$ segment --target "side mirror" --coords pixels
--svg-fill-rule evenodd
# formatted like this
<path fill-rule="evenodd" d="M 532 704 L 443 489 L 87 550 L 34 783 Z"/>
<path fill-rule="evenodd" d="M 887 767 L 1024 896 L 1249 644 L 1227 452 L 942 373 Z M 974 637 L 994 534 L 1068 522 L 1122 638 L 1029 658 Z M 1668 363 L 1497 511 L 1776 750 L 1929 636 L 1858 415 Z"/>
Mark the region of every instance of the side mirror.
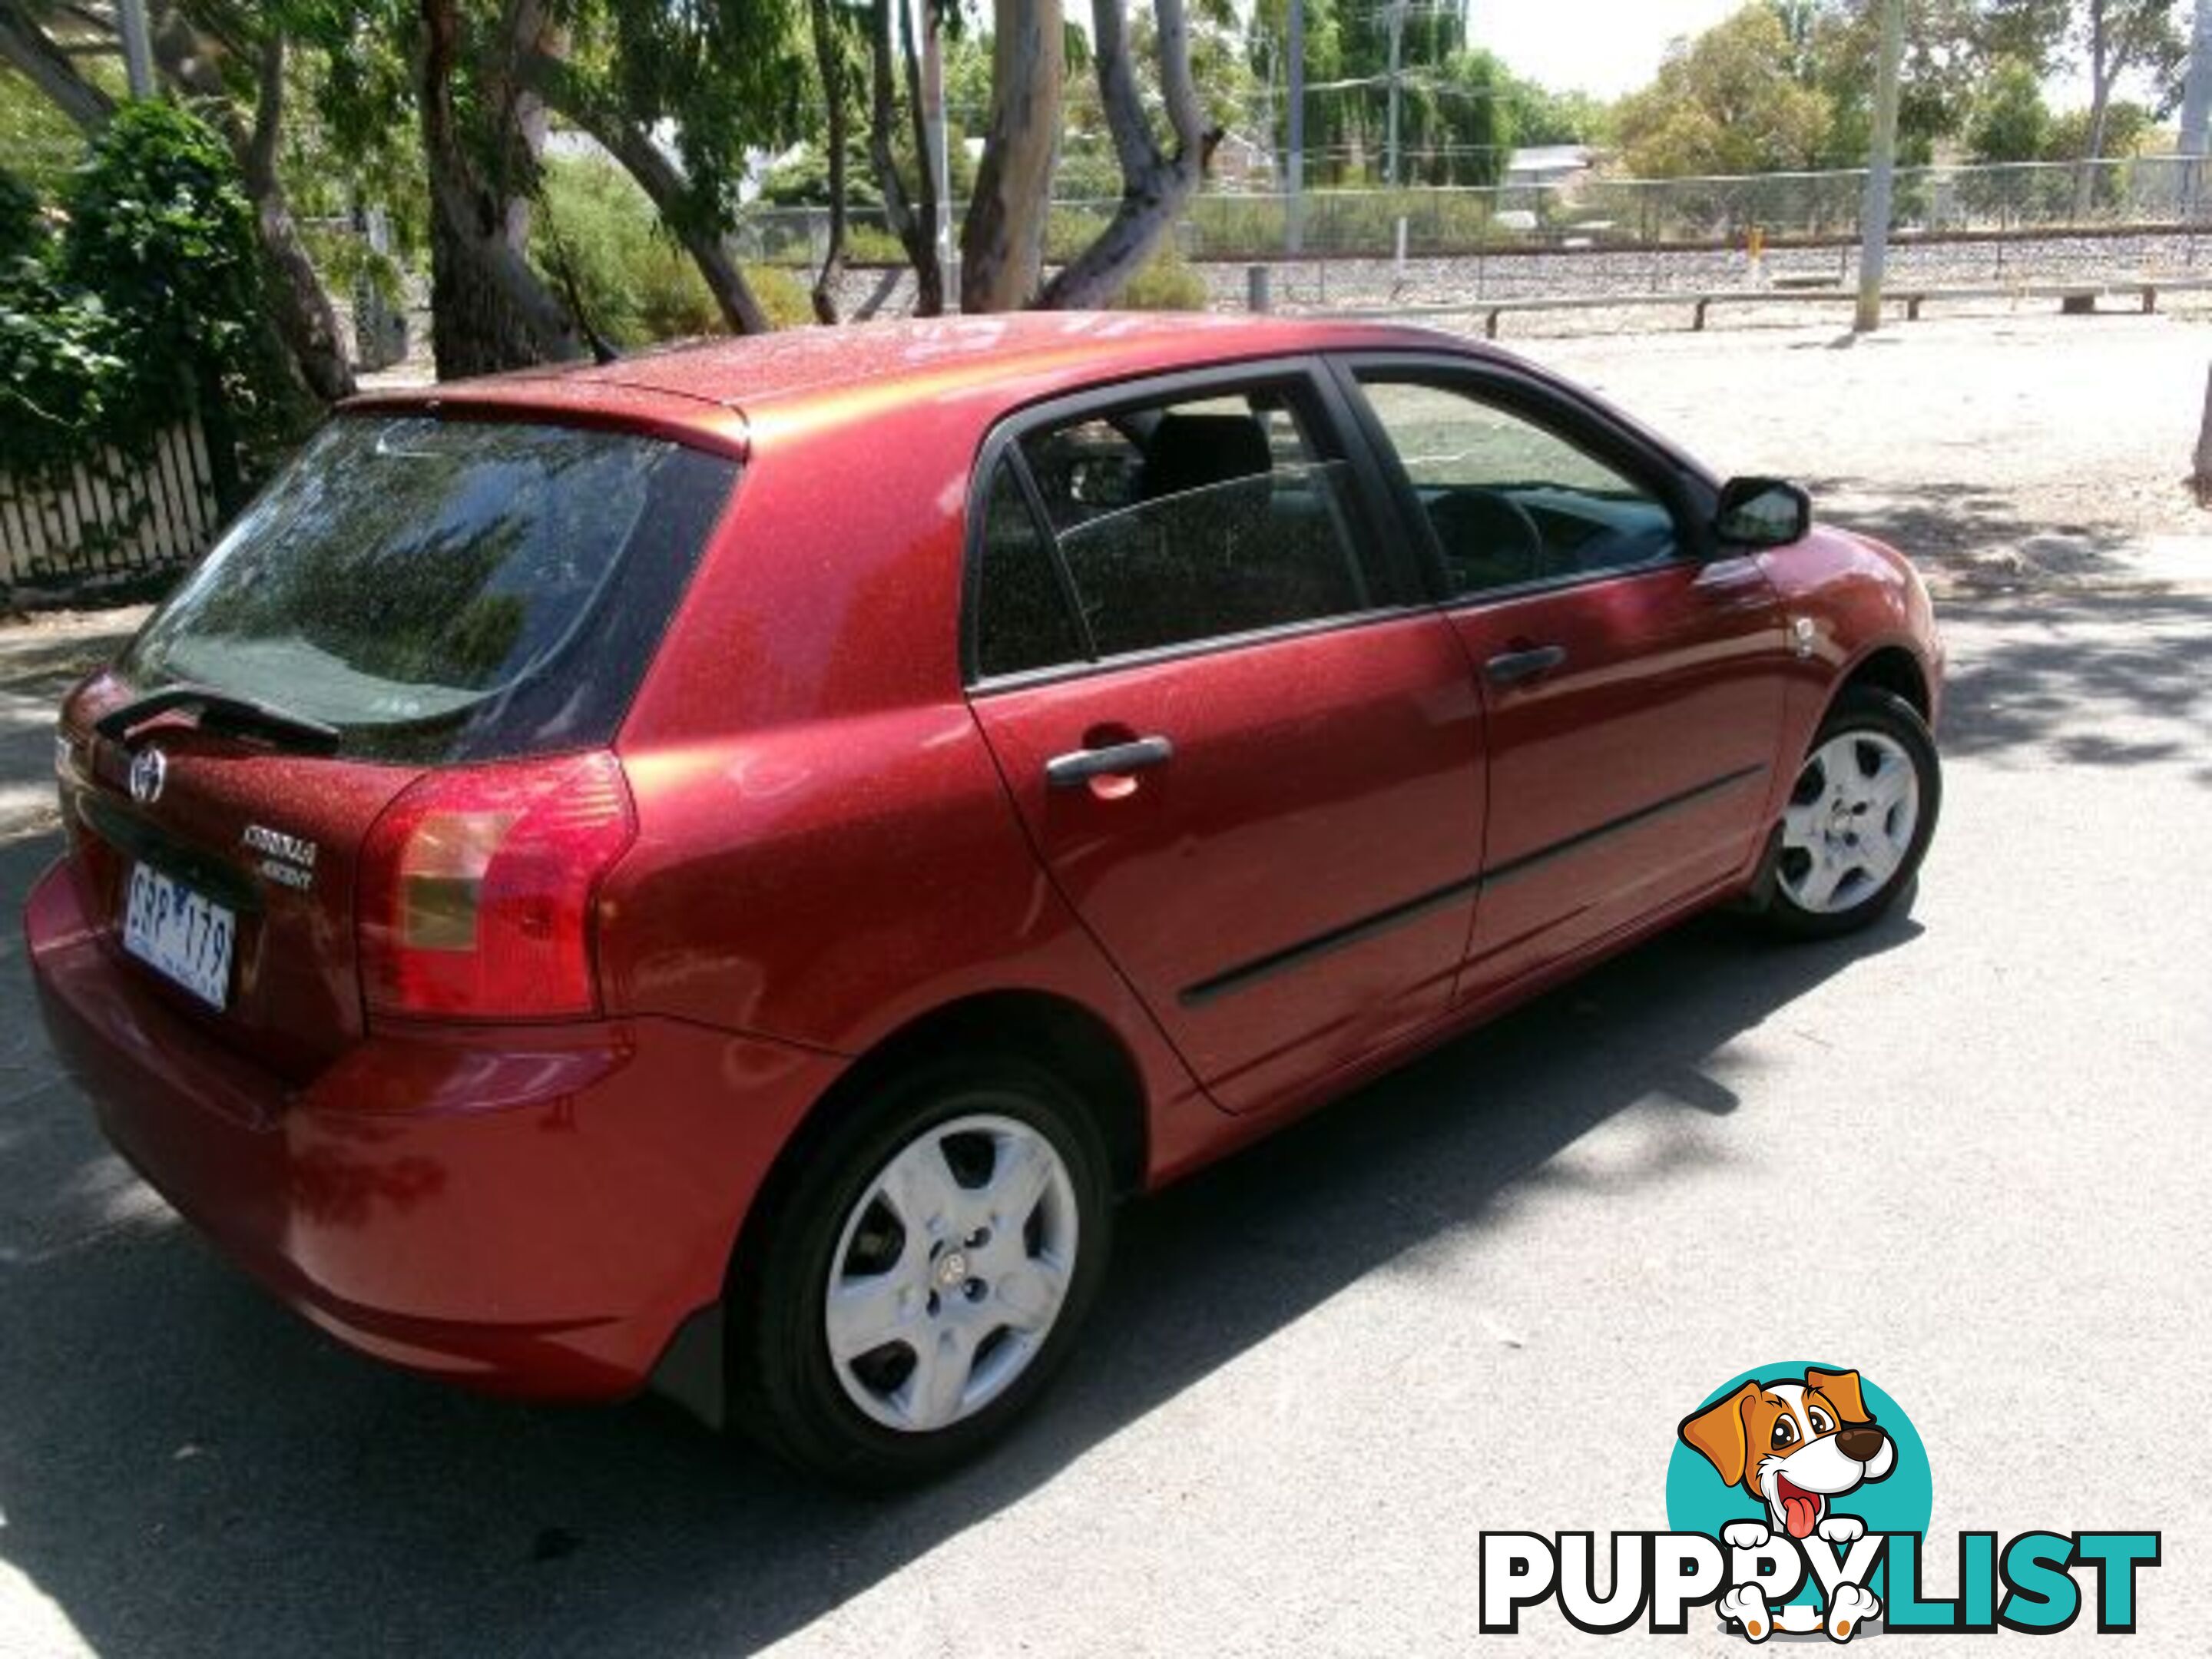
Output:
<path fill-rule="evenodd" d="M 1765 548 L 1784 546 L 1800 540 L 1808 533 L 1812 522 L 1812 505 L 1808 492 L 1795 484 L 1771 478 L 1743 477 L 1729 480 L 1722 489 L 1714 528 L 1718 541 L 1726 545 Z"/>

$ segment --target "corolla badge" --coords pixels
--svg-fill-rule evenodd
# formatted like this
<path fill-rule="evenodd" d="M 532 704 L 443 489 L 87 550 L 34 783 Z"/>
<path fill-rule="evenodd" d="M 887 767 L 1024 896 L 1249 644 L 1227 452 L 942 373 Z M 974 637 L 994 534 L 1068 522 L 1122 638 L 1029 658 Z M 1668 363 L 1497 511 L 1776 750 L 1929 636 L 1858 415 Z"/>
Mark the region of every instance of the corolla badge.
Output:
<path fill-rule="evenodd" d="M 132 799 L 141 805 L 151 805 L 160 798 L 165 784 L 167 766 L 165 755 L 158 748 L 149 748 L 134 757 L 129 770 L 129 789 Z"/>

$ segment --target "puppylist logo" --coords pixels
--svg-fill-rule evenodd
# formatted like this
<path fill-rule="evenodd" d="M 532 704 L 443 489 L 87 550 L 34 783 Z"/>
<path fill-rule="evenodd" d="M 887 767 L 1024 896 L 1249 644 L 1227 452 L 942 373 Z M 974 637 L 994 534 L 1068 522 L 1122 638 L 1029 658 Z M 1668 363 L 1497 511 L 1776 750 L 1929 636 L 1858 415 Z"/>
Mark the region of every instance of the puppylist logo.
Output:
<path fill-rule="evenodd" d="M 1996 1531 L 1966 1531 L 1956 1539 L 1956 1595 L 1927 1595 L 1922 1550 L 1932 1509 L 1932 1479 L 1921 1437 L 1893 1400 L 1853 1370 L 1794 1362 L 1759 1367 L 1729 1380 L 1680 1420 L 1666 1484 L 1668 1531 L 1610 1534 L 1607 1588 L 1601 1595 L 1594 1533 L 1484 1532 L 1480 1548 L 1481 1632 L 1517 1634 L 1522 1612 L 1553 1601 L 1561 1619 L 1586 1633 L 1685 1633 L 1692 1608 L 1710 1606 L 1727 1631 L 1756 1644 L 1774 1634 L 1822 1632 L 1841 1644 L 1875 1623 L 1886 1632 L 2051 1633 L 2069 1629 L 2087 1611 L 2100 1634 L 2131 1634 L 2136 1628 L 2138 1570 L 2160 1565 L 2158 1532 L 2023 1530 L 2001 1546 Z"/>

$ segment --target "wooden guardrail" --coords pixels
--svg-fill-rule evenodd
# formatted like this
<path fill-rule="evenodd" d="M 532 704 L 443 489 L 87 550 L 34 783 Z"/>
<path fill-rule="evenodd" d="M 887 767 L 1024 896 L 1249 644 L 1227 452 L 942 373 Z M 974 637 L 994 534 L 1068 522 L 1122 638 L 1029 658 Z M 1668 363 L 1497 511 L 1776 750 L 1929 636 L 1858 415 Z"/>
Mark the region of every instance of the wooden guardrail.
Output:
<path fill-rule="evenodd" d="M 1396 320 L 1421 316 L 1482 316 L 1486 337 L 1498 338 L 1501 319 L 1513 314 L 1686 306 L 1692 308 L 1692 331 L 1703 331 L 1712 307 L 1723 305 L 1850 304 L 1856 301 L 1854 289 L 1841 285 L 1825 289 L 1802 288 L 1694 290 L 1606 295 L 1541 296 L 1412 304 L 1373 309 L 1329 310 L 1330 316 L 1376 320 Z M 1885 306 L 1902 307 L 1907 320 L 1918 320 L 1925 303 L 1948 301 L 2057 299 L 2068 313 L 2094 312 L 2100 301 L 2115 298 L 2134 299 L 2142 313 L 2154 313 L 2160 294 L 2212 289 L 2212 277 L 2139 278 L 2038 282 L 2003 284 L 1892 286 L 1884 295 Z"/>

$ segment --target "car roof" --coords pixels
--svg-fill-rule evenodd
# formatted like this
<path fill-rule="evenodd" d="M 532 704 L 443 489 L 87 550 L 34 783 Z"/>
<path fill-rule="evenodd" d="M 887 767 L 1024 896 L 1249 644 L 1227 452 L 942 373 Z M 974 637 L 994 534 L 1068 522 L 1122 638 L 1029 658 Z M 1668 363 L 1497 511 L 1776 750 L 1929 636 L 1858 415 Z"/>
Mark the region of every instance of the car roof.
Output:
<path fill-rule="evenodd" d="M 812 327 L 653 349 L 601 364 L 552 366 L 434 386 L 370 393 L 351 406 L 559 412 L 574 418 L 642 428 L 743 453 L 747 421 L 757 416 L 819 416 L 841 404 L 854 413 L 1003 384 L 1012 402 L 1125 376 L 1303 352 L 1370 349 L 1485 349 L 1457 337 L 1402 325 L 1312 319 L 1187 313 L 1027 312 Z"/>

